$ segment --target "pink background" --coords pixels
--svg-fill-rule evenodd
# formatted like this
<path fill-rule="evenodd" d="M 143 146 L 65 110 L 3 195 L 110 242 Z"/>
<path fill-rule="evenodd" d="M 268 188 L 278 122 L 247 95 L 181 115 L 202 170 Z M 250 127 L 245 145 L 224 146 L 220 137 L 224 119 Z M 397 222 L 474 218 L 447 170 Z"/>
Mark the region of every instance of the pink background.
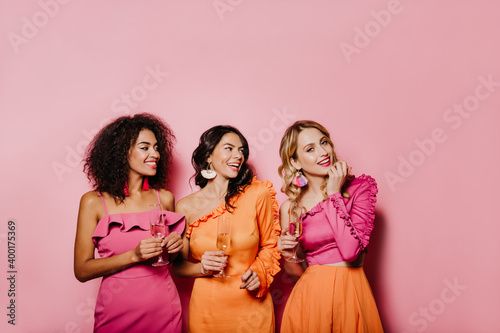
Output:
<path fill-rule="evenodd" d="M 387 332 L 500 332 L 499 208 L 500 162 L 498 155 L 500 90 L 500 2 L 491 0 L 463 1 L 318 1 L 281 0 L 135 1 L 1 0 L 0 5 L 0 153 L 1 159 L 0 226 L 0 331 L 5 332 L 91 332 L 98 280 L 80 284 L 73 276 L 73 245 L 79 198 L 89 187 L 79 160 L 89 138 L 105 121 L 124 114 L 145 111 L 161 115 L 178 135 L 171 190 L 178 200 L 192 191 L 187 182 L 192 173 L 190 156 L 202 132 L 214 124 L 233 124 L 246 135 L 252 147 L 251 158 L 260 179 L 270 179 L 278 191 L 282 183 L 277 173 L 279 141 L 286 126 L 299 119 L 314 119 L 324 124 L 331 132 L 339 154 L 351 164 L 355 174 L 368 173 L 377 179 L 380 188 L 376 224 L 365 267 Z M 16 221 L 16 326 L 8 325 L 7 221 Z M 278 322 L 293 283 L 280 272 L 272 288 Z M 177 280 L 184 303 L 188 304 L 189 280 Z"/>

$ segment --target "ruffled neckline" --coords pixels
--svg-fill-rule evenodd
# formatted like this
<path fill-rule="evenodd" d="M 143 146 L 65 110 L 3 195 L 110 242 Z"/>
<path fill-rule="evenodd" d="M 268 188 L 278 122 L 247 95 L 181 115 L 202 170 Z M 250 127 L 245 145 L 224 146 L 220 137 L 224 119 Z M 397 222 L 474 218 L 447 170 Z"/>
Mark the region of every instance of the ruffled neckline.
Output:
<path fill-rule="evenodd" d="M 218 207 L 194 221 L 189 225 L 187 230 L 185 234 L 187 238 L 191 238 L 190 237 L 192 230 L 200 226 L 200 224 L 207 222 L 210 219 L 215 219 L 219 217 L 224 214 L 227 210 L 225 202 L 222 202 Z M 234 205 L 242 194 L 246 191 L 246 189 L 257 181 L 257 177 L 254 176 L 249 184 L 245 188 L 245 189 L 230 199 L 231 205 Z M 261 181 L 267 186 L 266 181 Z"/>
<path fill-rule="evenodd" d="M 328 201 L 328 197 L 327 199 L 320 202 L 313 207 L 308 211 L 303 214 L 302 219 L 303 220 L 308 216 L 313 216 L 318 213 L 322 212 L 324 209 L 324 204 Z M 355 177 L 353 181 L 356 180 L 360 179 L 369 180 L 371 186 L 375 181 L 372 177 L 364 174 L 361 175 L 357 177 Z M 375 183 L 375 186 L 372 186 L 372 194 L 376 194 L 378 191 Z M 351 199 L 342 197 L 343 200 L 347 199 L 348 202 Z"/>
<path fill-rule="evenodd" d="M 120 213 L 108 214 L 98 222 L 93 234 L 92 238 L 95 244 L 101 238 L 106 237 L 109 233 L 111 224 L 115 224 L 120 225 L 120 231 L 125 233 L 131 230 L 132 228 L 137 227 L 148 232 L 149 228 L 149 217 L 145 220 L 144 215 L 149 215 L 149 211 L 142 211 L 144 212 Z M 165 224 L 169 226 L 171 232 L 175 231 L 181 234 L 184 227 L 184 223 L 178 223 L 184 220 L 184 216 L 174 212 L 164 210 L 163 213 L 165 216 Z"/>
<path fill-rule="evenodd" d="M 186 231 L 185 236 L 189 239 L 193 229 L 199 227 L 201 223 L 206 223 L 210 218 L 215 219 L 219 217 L 224 214 L 227 210 L 225 200 L 218 207 L 189 224 L 188 228 Z M 256 177 L 253 177 L 250 183 L 245 188 L 242 192 L 240 192 L 231 198 L 230 201 L 231 205 L 234 205 L 243 192 L 245 191 L 247 187 L 254 183 L 256 181 Z"/>
<path fill-rule="evenodd" d="M 198 227 L 202 223 L 208 222 L 206 221 L 211 218 L 216 219 L 227 211 L 227 209 L 225 205 L 225 201 L 216 208 L 207 214 L 203 216 L 197 220 L 191 223 L 188 227 L 185 234 L 187 238 L 190 238 L 193 229 Z M 233 197 L 235 200 L 240 194 L 236 195 L 238 196 Z M 231 204 L 233 204 L 235 201 L 232 200 Z"/>

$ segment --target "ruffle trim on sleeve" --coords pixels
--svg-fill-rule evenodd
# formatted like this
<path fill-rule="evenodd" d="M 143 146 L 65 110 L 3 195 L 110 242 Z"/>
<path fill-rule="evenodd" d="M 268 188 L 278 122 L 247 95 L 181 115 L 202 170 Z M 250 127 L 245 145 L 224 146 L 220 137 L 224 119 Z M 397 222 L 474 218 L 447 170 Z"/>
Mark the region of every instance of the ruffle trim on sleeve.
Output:
<path fill-rule="evenodd" d="M 272 183 L 268 180 L 262 182 L 267 188 L 271 196 L 272 203 L 273 217 L 273 239 L 277 245 L 279 237 L 281 233 L 281 227 L 279 217 L 279 204 L 276 198 L 277 193 L 274 188 Z M 276 245 L 272 254 L 274 259 L 272 263 L 266 267 L 267 274 L 268 288 L 271 284 L 273 280 L 273 276 L 277 274 L 280 270 L 280 266 L 279 261 L 281 257 L 281 254 Z"/>
<path fill-rule="evenodd" d="M 264 258 L 258 257 L 251 267 L 257 274 L 261 282 L 261 285 L 255 297 L 263 297 L 267 292 L 274 279 L 274 277 L 280 270 L 280 266 L 279 262 L 281 255 L 276 246 L 270 251 L 271 256 L 266 261 Z M 277 193 L 274 189 L 273 184 L 269 180 L 264 181 L 258 181 L 266 187 L 271 197 L 273 218 L 272 235 L 272 239 L 276 245 L 281 232 L 281 228 L 279 220 L 279 205 L 276 196 Z"/>
<path fill-rule="evenodd" d="M 338 198 L 335 196 L 330 196 L 328 200 L 332 200 L 331 201 L 337 212 L 337 215 L 343 220 L 344 224 L 350 228 L 350 233 L 354 238 L 358 240 L 361 246 L 361 250 L 364 250 L 365 248 L 368 244 L 369 240 L 369 235 L 365 240 L 365 235 L 354 227 L 352 223 L 351 217 L 343 212 L 338 201 Z"/>
<path fill-rule="evenodd" d="M 369 216 L 367 223 L 361 229 L 360 226 L 354 226 L 352 223 L 351 217 L 340 208 L 340 204 L 338 200 L 342 200 L 342 197 L 335 194 L 329 196 L 327 200 L 319 203 L 309 211 L 305 213 L 303 219 L 308 216 L 312 216 L 323 211 L 327 202 L 332 202 L 332 203 L 336 210 L 338 215 L 350 229 L 351 235 L 360 242 L 363 251 L 368 246 L 370 235 L 374 228 L 375 209 L 376 199 L 376 195 L 378 192 L 377 183 L 373 177 L 363 174 L 356 178 L 358 179 L 368 181 L 370 194 L 369 195 L 369 205 L 367 213 Z"/>
<path fill-rule="evenodd" d="M 357 178 L 362 179 L 367 181 L 369 185 L 369 206 L 367 209 L 368 218 L 365 224 L 361 226 L 359 225 L 357 226 L 352 223 L 351 217 L 347 214 L 341 209 L 338 196 L 333 195 L 327 200 L 331 200 L 333 205 L 336 209 L 338 215 L 350 229 L 351 235 L 360 242 L 362 252 L 364 250 L 365 250 L 369 243 L 371 233 L 374 228 L 375 209 L 376 199 L 376 195 L 378 192 L 376 181 L 371 177 L 363 174 Z"/>
<path fill-rule="evenodd" d="M 378 188 L 375 179 L 370 176 L 363 174 L 357 178 L 367 180 L 369 184 L 369 204 L 367 208 L 367 213 L 369 217 L 364 229 L 361 235 L 361 241 L 364 249 L 368 245 L 371 233 L 374 229 L 375 211 L 375 207 L 377 199 L 376 196 L 378 192 Z"/>

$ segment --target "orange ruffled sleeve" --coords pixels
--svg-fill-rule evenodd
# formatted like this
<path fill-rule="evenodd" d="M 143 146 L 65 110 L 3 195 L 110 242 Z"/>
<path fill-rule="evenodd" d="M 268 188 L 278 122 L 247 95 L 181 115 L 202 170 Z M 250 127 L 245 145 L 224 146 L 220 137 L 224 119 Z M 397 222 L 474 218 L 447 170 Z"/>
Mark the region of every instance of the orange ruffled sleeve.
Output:
<path fill-rule="evenodd" d="M 274 275 L 280 271 L 279 259 L 281 255 L 277 247 L 277 243 L 281 230 L 279 219 L 279 206 L 275 197 L 276 193 L 270 181 L 262 181 L 258 190 L 256 207 L 260 238 L 259 251 L 255 260 L 250 267 L 258 276 L 260 281 L 260 287 L 256 296 L 261 297 L 265 295 L 273 280 Z"/>

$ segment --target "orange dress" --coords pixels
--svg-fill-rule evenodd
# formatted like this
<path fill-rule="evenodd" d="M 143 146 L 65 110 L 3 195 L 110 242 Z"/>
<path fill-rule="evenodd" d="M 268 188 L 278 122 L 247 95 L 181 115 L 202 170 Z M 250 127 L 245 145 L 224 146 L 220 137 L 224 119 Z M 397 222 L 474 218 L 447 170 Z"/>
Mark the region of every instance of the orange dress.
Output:
<path fill-rule="evenodd" d="M 231 213 L 226 210 L 224 203 L 214 210 L 191 224 L 186 232 L 186 237 L 190 238 L 190 253 L 195 260 L 200 261 L 204 251 L 216 251 L 217 219 L 222 215 L 231 217 L 231 244 L 226 253 L 229 257 L 225 272 L 229 277 L 224 278 L 208 277 L 195 278 L 189 309 L 189 332 L 274 332 L 274 312 L 272 299 L 268 290 L 275 274 L 280 270 L 279 263 L 280 254 L 276 246 L 280 231 L 278 203 L 275 198 L 276 193 L 270 181 L 258 181 L 254 179 L 240 194 L 232 198 L 232 204 L 235 208 Z M 238 287 L 242 284 L 241 276 L 250 268 L 256 272 L 260 281 L 260 290 L 253 292 Z"/>

